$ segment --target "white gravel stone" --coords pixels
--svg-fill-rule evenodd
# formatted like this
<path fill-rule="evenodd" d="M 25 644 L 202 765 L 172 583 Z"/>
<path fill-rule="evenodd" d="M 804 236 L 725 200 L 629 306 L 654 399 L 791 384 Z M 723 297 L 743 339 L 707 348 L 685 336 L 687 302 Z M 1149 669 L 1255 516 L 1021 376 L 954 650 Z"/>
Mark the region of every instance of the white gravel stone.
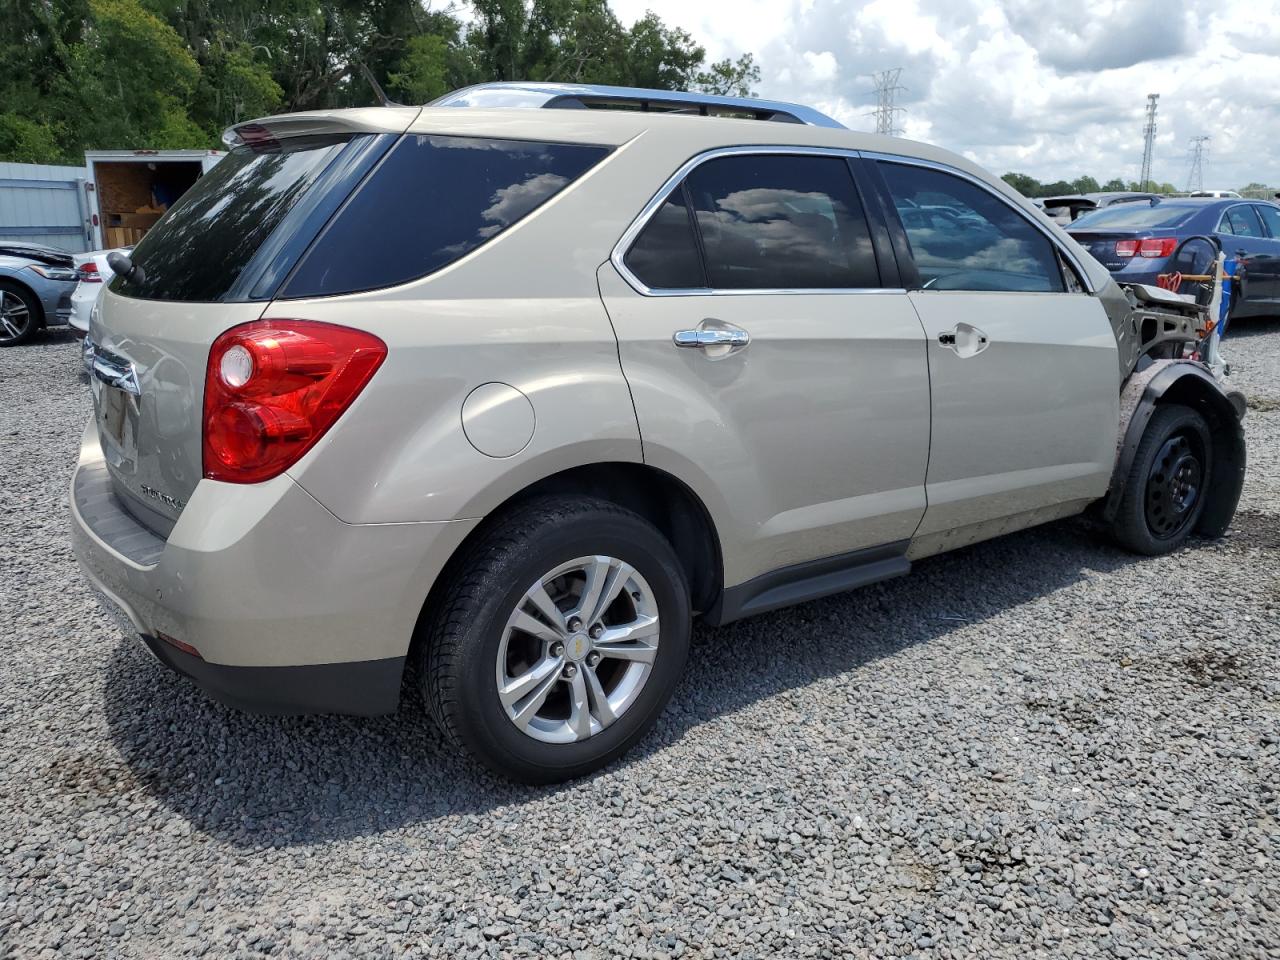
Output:
<path fill-rule="evenodd" d="M 74 340 L 62 333 L 0 354 L 0 957 L 942 957 L 1276 958 L 1280 923 L 1280 323 L 1250 321 L 1227 342 L 1235 380 L 1255 404 L 1248 420 L 1250 470 L 1239 517 L 1229 536 L 1159 559 L 1137 559 L 1107 544 L 1081 520 L 1062 522 L 921 563 L 910 577 L 714 630 L 698 629 L 688 673 L 656 730 L 632 755 L 597 776 L 559 788 L 527 789 L 497 781 L 447 750 L 415 698 L 387 719 L 255 717 L 217 705 L 155 662 L 137 640 L 119 636 L 80 578 L 68 545 L 65 490 L 89 406 Z"/>

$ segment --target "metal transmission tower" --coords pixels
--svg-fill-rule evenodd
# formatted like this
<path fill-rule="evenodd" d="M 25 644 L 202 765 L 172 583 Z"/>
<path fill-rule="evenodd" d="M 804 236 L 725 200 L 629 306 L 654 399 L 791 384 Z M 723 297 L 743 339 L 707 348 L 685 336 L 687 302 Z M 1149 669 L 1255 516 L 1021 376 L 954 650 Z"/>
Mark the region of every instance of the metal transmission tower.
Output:
<path fill-rule="evenodd" d="M 1207 145 L 1212 137 L 1205 135 L 1201 135 L 1190 138 L 1191 150 L 1190 169 L 1187 184 L 1187 192 L 1203 190 L 1203 168 L 1208 149 Z"/>
<path fill-rule="evenodd" d="M 1148 94 L 1146 112 L 1146 124 L 1144 128 L 1144 148 L 1140 178 L 1139 189 L 1145 191 L 1149 189 L 1155 135 L 1157 129 L 1156 118 L 1159 93 Z"/>
<path fill-rule="evenodd" d="M 875 117 L 875 133 L 896 136 L 902 134 L 902 129 L 896 125 L 897 114 L 905 112 L 904 108 L 896 106 L 896 97 L 899 92 L 904 92 L 906 88 L 898 83 L 903 68 L 896 68 L 872 74 L 877 98 L 877 107 L 871 115 Z"/>

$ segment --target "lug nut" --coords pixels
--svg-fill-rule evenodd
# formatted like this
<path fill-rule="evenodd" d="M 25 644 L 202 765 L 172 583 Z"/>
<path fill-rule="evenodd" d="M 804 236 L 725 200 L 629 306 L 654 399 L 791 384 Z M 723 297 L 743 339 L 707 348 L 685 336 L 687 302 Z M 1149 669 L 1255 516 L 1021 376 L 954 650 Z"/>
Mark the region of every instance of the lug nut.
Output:
<path fill-rule="evenodd" d="M 550 651 L 552 656 L 559 657 L 563 655 L 564 649 L 564 644 L 560 642 L 556 642 L 551 645 Z"/>
<path fill-rule="evenodd" d="M 566 665 L 563 670 L 563 677 L 570 679 L 576 675 L 577 669 L 574 664 L 571 663 Z"/>
<path fill-rule="evenodd" d="M 590 628 L 589 635 L 593 640 L 600 638 L 604 631 L 602 624 L 598 623 Z"/>
<path fill-rule="evenodd" d="M 581 620 L 577 617 L 571 617 L 567 624 L 568 631 L 575 633 L 581 630 L 582 624 Z"/>
<path fill-rule="evenodd" d="M 586 663 L 592 668 L 596 667 L 602 659 L 600 653 L 594 652 L 588 656 Z"/>

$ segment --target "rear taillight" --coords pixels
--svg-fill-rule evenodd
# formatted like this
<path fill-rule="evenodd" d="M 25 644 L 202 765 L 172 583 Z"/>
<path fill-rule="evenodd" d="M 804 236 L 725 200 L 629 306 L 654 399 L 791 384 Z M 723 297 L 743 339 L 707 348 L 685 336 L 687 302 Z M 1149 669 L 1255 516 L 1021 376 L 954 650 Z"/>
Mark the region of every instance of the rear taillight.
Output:
<path fill-rule="evenodd" d="M 230 329 L 218 337 L 210 350 L 205 383 L 203 427 L 203 473 L 207 479 L 254 484 L 275 477 L 300 459 L 350 405 L 386 358 L 387 346 L 373 334 L 345 327 L 305 320 L 261 320 Z"/>
<path fill-rule="evenodd" d="M 1140 241 L 1129 239 L 1117 241 L 1115 245 L 1115 252 L 1118 257 L 1126 258 L 1130 258 L 1136 255 Z"/>
<path fill-rule="evenodd" d="M 1172 254 L 1178 243 L 1177 238 L 1149 238 L 1141 241 L 1137 252 L 1138 256 L 1146 258 L 1165 258 Z"/>
<path fill-rule="evenodd" d="M 93 261 L 89 261 L 80 265 L 77 272 L 79 281 L 87 283 L 98 283 L 102 282 L 102 278 L 97 263 Z"/>

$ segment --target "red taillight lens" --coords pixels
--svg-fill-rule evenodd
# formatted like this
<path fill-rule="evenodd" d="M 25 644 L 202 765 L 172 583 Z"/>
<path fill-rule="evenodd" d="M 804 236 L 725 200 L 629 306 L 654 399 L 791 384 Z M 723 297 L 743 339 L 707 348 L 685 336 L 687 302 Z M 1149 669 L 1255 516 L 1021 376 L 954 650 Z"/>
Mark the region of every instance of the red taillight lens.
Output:
<path fill-rule="evenodd" d="M 89 260 L 78 268 L 78 277 L 81 282 L 92 283 L 100 283 L 102 280 L 97 263 Z"/>
<path fill-rule="evenodd" d="M 1118 240 L 1115 246 L 1115 252 L 1118 257 L 1126 258 L 1130 258 L 1136 255 L 1139 245 L 1139 241 L 1135 240 Z"/>
<path fill-rule="evenodd" d="M 1177 238 L 1149 238 L 1141 241 L 1137 252 L 1138 256 L 1146 258 L 1165 258 L 1172 254 L 1178 243 Z"/>
<path fill-rule="evenodd" d="M 336 421 L 366 385 L 386 357 L 387 346 L 373 334 L 341 326 L 305 320 L 261 320 L 230 329 L 218 337 L 210 351 L 205 384 L 203 430 L 203 473 L 208 479 L 252 484 L 273 478 L 295 463 Z"/>

